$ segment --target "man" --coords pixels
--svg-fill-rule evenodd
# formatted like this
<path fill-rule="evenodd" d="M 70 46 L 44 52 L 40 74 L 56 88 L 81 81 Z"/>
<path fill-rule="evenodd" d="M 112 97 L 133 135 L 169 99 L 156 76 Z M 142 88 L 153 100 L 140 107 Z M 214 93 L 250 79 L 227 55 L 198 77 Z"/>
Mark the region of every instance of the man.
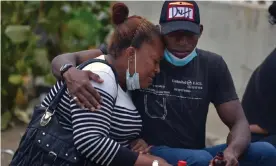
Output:
<path fill-rule="evenodd" d="M 164 41 L 167 48 L 164 53 L 164 59 L 160 64 L 160 72 L 153 81 L 152 86 L 147 89 L 132 91 L 133 100 L 143 119 L 143 139 L 150 145 L 154 146 L 149 150 L 164 158 L 170 163 L 174 165 L 180 160 L 186 160 L 191 166 L 203 166 L 208 165 L 217 152 L 223 151 L 228 166 L 237 166 L 239 160 L 241 165 L 247 164 L 252 165 L 260 163 L 263 165 L 275 165 L 276 152 L 273 146 L 267 143 L 255 143 L 249 144 L 250 140 L 250 133 L 249 126 L 240 103 L 238 99 L 230 73 L 227 66 L 222 57 L 216 54 L 195 48 L 197 44 L 204 27 L 200 24 L 200 15 L 197 3 L 193 1 L 165 1 L 162 8 L 160 19 L 160 28 L 164 36 Z M 83 98 L 84 100 L 78 102 L 93 111 L 100 106 L 100 98 L 91 85 L 89 79 L 97 80 L 100 82 L 105 81 L 100 79 L 94 74 L 87 72 L 77 70 L 74 66 L 88 59 L 96 57 L 104 53 L 99 49 L 66 54 L 58 56 L 52 62 L 54 75 L 58 78 L 62 78 L 66 81 L 70 93 L 78 98 Z M 211 102 L 215 105 L 218 113 L 222 120 L 230 129 L 226 144 L 209 148 L 205 148 L 205 129 L 209 103 Z M 84 89 L 88 89 L 92 94 L 85 93 Z"/>

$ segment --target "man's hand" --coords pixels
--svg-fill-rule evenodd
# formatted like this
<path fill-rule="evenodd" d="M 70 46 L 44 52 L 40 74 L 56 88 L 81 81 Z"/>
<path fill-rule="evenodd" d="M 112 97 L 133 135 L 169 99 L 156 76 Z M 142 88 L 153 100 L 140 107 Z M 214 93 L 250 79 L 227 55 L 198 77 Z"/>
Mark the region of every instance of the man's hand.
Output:
<path fill-rule="evenodd" d="M 104 81 L 96 74 L 90 71 L 79 70 L 74 67 L 72 67 L 62 75 L 67 85 L 67 87 L 71 96 L 75 99 L 78 104 L 84 108 L 88 108 L 92 111 L 93 111 L 100 108 L 101 97 L 91 84 L 90 80 L 97 81 L 95 82 L 101 83 Z"/>
<path fill-rule="evenodd" d="M 150 151 L 148 150 L 152 147 L 148 146 L 148 144 L 142 139 L 137 139 L 133 141 L 132 141 L 130 145 L 132 151 L 141 153 L 146 154 Z"/>
<path fill-rule="evenodd" d="M 210 161 L 209 166 L 214 166 L 214 163 L 219 162 L 221 162 L 222 165 L 229 166 L 238 166 L 239 164 L 236 156 L 233 151 L 229 150 L 231 149 L 226 149 L 223 153 L 224 157 L 222 161 L 218 161 L 218 159 L 216 157 Z"/>
<path fill-rule="evenodd" d="M 238 165 L 238 160 L 236 156 L 233 151 L 226 149 L 224 152 L 224 159 L 226 162 L 226 166 L 238 166 L 239 164 Z"/>

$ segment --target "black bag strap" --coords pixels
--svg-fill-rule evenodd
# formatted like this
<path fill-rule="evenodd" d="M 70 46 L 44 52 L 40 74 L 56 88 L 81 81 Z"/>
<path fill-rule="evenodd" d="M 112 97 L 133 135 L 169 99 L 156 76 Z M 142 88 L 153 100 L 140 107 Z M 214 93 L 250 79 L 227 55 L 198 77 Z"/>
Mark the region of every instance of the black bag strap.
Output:
<path fill-rule="evenodd" d="M 67 88 L 65 81 L 63 85 L 63 86 L 59 89 L 57 94 L 54 97 L 50 103 L 43 116 L 41 120 L 41 125 L 44 126 L 51 120 L 51 116 L 54 114 L 55 110 L 57 107 L 63 94 L 64 94 Z M 109 66 L 112 70 L 115 76 L 115 79 L 118 86 L 118 80 L 116 71 L 106 60 L 98 59 L 91 59 L 81 64 L 76 68 L 78 69 L 82 69 L 88 65 L 92 63 L 98 62 L 103 63 Z"/>
<path fill-rule="evenodd" d="M 107 44 L 104 43 L 100 45 L 99 48 L 102 52 L 102 53 L 107 55 L 108 53 L 108 51 L 107 46 L 108 48 Z"/>

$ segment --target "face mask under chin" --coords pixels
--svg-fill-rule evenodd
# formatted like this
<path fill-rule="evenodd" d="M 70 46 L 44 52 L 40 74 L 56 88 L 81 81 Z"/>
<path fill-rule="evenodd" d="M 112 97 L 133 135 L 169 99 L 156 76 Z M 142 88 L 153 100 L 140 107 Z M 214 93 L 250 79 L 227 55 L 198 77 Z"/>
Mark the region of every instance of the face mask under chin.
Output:
<path fill-rule="evenodd" d="M 172 65 L 177 66 L 184 66 L 186 65 L 194 59 L 197 56 L 196 47 L 191 53 L 187 55 L 183 58 L 181 58 L 181 59 L 173 55 L 173 53 L 172 53 L 167 49 L 165 49 L 164 54 L 164 56 L 165 60 L 172 64 Z"/>

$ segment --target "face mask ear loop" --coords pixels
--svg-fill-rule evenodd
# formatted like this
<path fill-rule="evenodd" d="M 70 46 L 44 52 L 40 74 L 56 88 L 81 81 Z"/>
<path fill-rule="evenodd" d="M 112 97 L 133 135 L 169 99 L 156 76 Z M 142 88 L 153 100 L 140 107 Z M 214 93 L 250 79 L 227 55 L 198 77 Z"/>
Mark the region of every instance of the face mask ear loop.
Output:
<path fill-rule="evenodd" d="M 129 57 L 128 60 L 128 67 L 127 71 L 129 72 Z"/>
<path fill-rule="evenodd" d="M 136 50 L 135 52 L 135 74 L 136 72 Z"/>

